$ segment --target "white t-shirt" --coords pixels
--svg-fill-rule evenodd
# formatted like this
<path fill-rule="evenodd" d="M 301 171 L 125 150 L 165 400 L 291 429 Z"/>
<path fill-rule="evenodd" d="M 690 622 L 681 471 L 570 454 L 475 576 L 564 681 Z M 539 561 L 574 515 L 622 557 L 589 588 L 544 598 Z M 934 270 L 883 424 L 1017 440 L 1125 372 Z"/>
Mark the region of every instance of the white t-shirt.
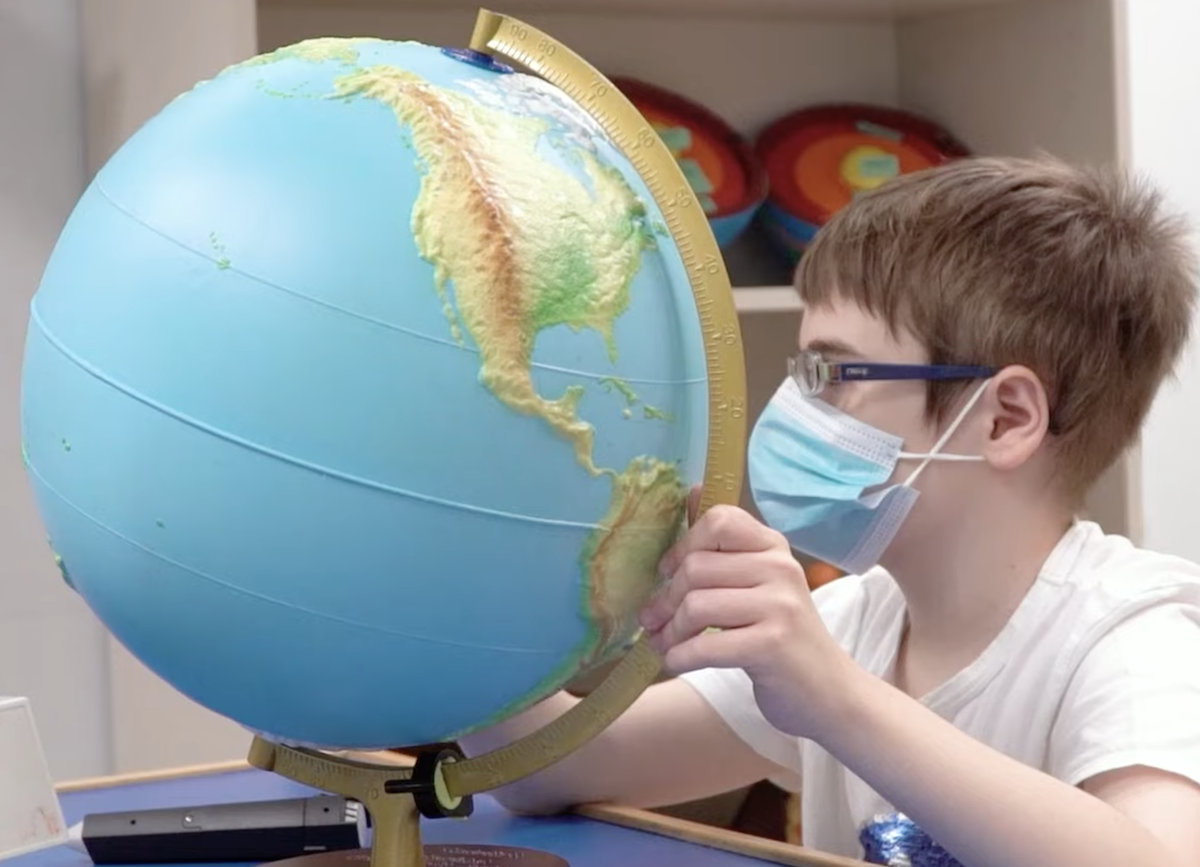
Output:
<path fill-rule="evenodd" d="M 1037 580 L 999 635 L 972 664 L 920 699 L 924 705 L 966 733 L 1013 758 L 1075 786 L 1101 771 L 1137 764 L 1153 766 L 1200 782 L 1200 568 L 1191 562 L 1138 549 L 1122 537 L 1106 536 L 1094 523 L 1077 522 L 1048 557 Z M 826 852 L 862 858 L 858 835 L 860 827 L 894 808 L 814 742 L 788 736 L 771 727 L 758 710 L 748 676 L 740 670 L 707 670 L 684 675 L 743 740 L 782 768 L 774 782 L 801 795 L 803 844 Z M 867 672 L 890 680 L 905 614 L 905 602 L 889 574 L 877 568 L 860 577 L 841 578 L 814 591 L 815 602 L 831 634 Z"/>

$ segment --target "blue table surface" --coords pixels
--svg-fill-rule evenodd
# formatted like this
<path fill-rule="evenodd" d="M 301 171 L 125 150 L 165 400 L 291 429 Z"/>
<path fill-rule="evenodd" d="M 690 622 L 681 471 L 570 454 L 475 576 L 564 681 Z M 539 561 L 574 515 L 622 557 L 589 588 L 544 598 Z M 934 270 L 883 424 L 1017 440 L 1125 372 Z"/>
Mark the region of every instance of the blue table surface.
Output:
<path fill-rule="evenodd" d="M 477 797 L 475 812 L 468 820 L 423 820 L 422 831 L 424 843 L 474 843 L 524 847 L 551 852 L 567 860 L 574 867 L 764 867 L 765 861 L 576 816 L 520 817 L 510 814 L 489 797 Z M 310 796 L 318 791 L 271 773 L 252 768 L 204 775 L 61 793 L 60 799 L 66 821 L 71 825 L 90 813 L 199 805 Z M 5 867 L 86 867 L 91 863 L 84 854 L 62 846 L 23 855 L 9 861 Z"/>

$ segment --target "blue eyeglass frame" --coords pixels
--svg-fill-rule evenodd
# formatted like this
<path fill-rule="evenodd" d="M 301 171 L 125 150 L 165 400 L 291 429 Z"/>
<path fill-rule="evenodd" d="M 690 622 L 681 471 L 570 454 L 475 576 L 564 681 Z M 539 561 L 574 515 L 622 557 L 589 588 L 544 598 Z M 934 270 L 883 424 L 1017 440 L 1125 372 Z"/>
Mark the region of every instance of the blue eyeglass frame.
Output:
<path fill-rule="evenodd" d="M 904 380 L 933 381 L 970 380 L 990 377 L 996 373 L 996 368 L 974 365 L 920 365 L 864 362 L 826 362 L 818 352 L 807 350 L 788 358 L 789 375 L 797 384 L 805 396 L 814 396 L 820 393 L 826 385 L 857 381 L 893 381 Z M 810 370 L 813 381 L 809 383 Z"/>

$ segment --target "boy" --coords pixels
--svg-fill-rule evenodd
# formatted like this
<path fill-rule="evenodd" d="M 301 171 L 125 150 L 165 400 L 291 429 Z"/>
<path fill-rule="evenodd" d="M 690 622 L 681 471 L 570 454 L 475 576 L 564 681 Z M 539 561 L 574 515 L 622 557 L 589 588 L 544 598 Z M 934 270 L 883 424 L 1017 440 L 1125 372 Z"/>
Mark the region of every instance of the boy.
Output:
<path fill-rule="evenodd" d="M 714 508 L 698 519 L 660 566 L 670 582 L 641 620 L 674 679 L 651 688 L 609 730 L 561 763 L 498 794 L 511 809 L 539 813 L 595 800 L 650 806 L 697 798 L 768 778 L 801 793 L 805 845 L 861 858 L 860 830 L 876 816 L 899 810 L 967 867 L 1185 867 L 1200 858 L 1200 567 L 1141 550 L 1074 517 L 1083 493 L 1136 437 L 1146 411 L 1186 345 L 1195 296 L 1193 268 L 1182 230 L 1161 214 L 1157 197 L 1117 177 L 1077 170 L 1049 160 L 968 159 L 892 181 L 840 212 L 818 235 L 796 273 L 804 308 L 797 357 L 750 438 L 749 481 L 767 527 L 737 508 Z M 561 714 L 575 700 L 561 693 L 504 725 L 463 741 L 471 754 L 497 746 Z M 854 573 L 810 594 L 792 546 Z"/>

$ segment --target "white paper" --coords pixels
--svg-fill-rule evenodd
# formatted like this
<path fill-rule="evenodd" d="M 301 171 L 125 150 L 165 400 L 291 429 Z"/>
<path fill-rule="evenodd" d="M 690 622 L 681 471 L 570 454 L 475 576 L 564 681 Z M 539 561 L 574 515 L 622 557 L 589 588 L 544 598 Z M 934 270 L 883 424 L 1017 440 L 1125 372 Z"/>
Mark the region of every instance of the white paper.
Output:
<path fill-rule="evenodd" d="M 0 860 L 64 843 L 67 838 L 67 829 L 53 782 L 35 725 L 31 708 L 27 698 L 0 698 Z"/>

